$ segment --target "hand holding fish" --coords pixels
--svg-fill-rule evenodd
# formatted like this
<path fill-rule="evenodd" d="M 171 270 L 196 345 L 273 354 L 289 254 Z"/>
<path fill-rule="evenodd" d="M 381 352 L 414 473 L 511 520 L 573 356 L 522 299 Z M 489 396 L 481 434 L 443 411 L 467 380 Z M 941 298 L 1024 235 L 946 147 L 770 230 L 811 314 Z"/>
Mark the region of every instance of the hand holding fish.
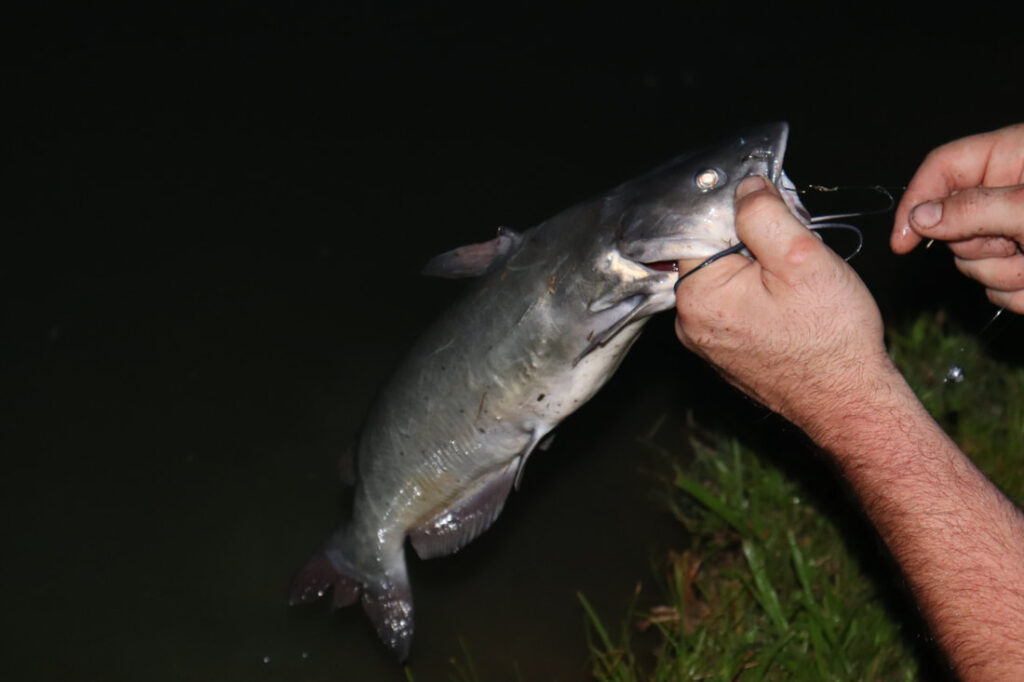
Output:
<path fill-rule="evenodd" d="M 961 272 L 984 285 L 989 299 L 995 304 L 1024 314 L 1024 156 L 1024 123 L 990 132 L 966 137 L 939 147 L 928 155 L 912 179 L 897 209 L 891 244 L 896 253 L 907 253 L 923 239 L 945 240 L 954 253 L 956 266 Z"/>
<path fill-rule="evenodd" d="M 754 262 L 738 254 L 725 258 L 682 282 L 678 289 L 676 330 L 682 343 L 712 363 L 732 383 L 800 426 L 809 426 L 802 417 L 819 413 L 822 400 L 838 401 L 837 386 L 856 386 L 868 365 L 878 372 L 895 372 L 884 349 L 882 321 L 874 300 L 855 272 L 791 213 L 775 186 L 754 175 L 744 180 L 737 189 L 736 218 L 737 235 L 758 258 Z M 680 273 L 689 270 L 690 263 L 680 262 Z"/>
<path fill-rule="evenodd" d="M 851 269 L 795 219 L 769 183 L 748 177 L 736 190 L 736 233 L 758 260 L 730 255 L 681 282 L 677 292 L 677 334 L 684 344 L 709 361 L 732 383 L 792 421 L 833 458 L 901 568 L 938 643 L 963 681 L 1024 680 L 1024 515 L 991 484 L 932 419 L 884 353 L 880 314 L 867 289 Z M 966 248 L 987 248 L 979 243 Z"/>

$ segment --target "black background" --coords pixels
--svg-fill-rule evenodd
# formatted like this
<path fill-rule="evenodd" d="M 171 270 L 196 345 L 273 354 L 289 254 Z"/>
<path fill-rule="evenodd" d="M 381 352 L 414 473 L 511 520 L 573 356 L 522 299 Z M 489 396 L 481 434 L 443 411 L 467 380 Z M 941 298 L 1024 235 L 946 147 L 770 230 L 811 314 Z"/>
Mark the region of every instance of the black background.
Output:
<path fill-rule="evenodd" d="M 978 4 L 945 10 L 859 3 L 564 3 L 556 6 L 325 2 L 275 6 L 222 2 L 197 5 L 35 6 L 8 11 L 2 86 L 4 199 L 0 208 L 0 407 L 0 451 L 5 463 L 5 664 L 26 679 L 405 679 L 357 614 L 293 614 L 282 607 L 290 575 L 339 517 L 333 462 L 352 437 L 377 385 L 425 323 L 458 291 L 458 285 L 420 280 L 416 270 L 432 254 L 491 236 L 497 224 L 525 227 L 675 155 L 751 123 L 784 119 L 792 125 L 786 172 L 798 183 L 904 186 L 924 154 L 940 143 L 1021 120 L 1020 33 L 998 9 Z M 572 591 L 581 587 L 615 618 L 644 569 L 658 514 L 631 517 L 646 496 L 618 490 L 629 464 L 600 450 L 649 426 L 652 414 L 689 410 L 718 380 L 677 348 L 667 320 L 658 320 L 605 394 L 579 414 L 493 531 L 462 556 L 413 566 L 419 616 L 412 668 L 418 679 L 440 679 L 460 633 L 494 676 L 506 676 L 515 660 L 529 679 L 586 679 L 583 631 Z M 886 217 L 863 220 L 868 246 L 855 262 L 890 320 L 942 306 L 969 328 L 978 328 L 994 312 L 978 286 L 958 277 L 941 247 L 897 259 L 887 249 L 889 224 Z M 1012 356 L 1020 334 L 1004 329 L 991 342 Z"/>

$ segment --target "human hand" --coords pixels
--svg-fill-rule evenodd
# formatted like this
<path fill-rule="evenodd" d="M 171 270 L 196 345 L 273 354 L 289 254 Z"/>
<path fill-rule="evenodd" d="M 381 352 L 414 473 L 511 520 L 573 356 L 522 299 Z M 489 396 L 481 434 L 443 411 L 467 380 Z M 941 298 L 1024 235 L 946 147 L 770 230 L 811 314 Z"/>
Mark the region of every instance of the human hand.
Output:
<path fill-rule="evenodd" d="M 1024 314 L 1024 149 L 1024 123 L 960 139 L 937 148 L 928 155 L 912 179 L 897 208 L 891 244 L 896 253 L 908 253 L 924 238 L 946 241 L 955 256 L 955 263 L 959 271 L 985 285 L 988 298 L 995 304 Z"/>
<path fill-rule="evenodd" d="M 876 390 L 879 374 L 895 372 L 884 349 L 882 320 L 875 302 L 855 271 L 792 215 L 774 186 L 762 177 L 755 176 L 746 179 L 737 187 L 736 216 L 737 234 L 757 260 L 731 254 L 685 279 L 677 289 L 676 334 L 685 346 L 713 364 L 734 385 L 806 430 L 814 429 L 814 418 L 831 404 L 837 409 Z M 684 273 L 697 262 L 680 261 L 679 270 Z"/>

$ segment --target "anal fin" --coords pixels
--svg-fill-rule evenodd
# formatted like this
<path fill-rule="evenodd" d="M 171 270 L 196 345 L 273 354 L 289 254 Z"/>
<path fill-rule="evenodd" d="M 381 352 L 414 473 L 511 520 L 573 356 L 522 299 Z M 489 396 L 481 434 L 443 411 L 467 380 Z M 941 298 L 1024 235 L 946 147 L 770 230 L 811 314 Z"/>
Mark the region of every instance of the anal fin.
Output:
<path fill-rule="evenodd" d="M 472 490 L 424 524 L 411 530 L 409 534 L 410 540 L 418 555 L 424 559 L 442 556 L 456 552 L 489 528 L 500 514 L 514 482 L 519 458 L 516 458 L 504 469 L 488 477 Z"/>

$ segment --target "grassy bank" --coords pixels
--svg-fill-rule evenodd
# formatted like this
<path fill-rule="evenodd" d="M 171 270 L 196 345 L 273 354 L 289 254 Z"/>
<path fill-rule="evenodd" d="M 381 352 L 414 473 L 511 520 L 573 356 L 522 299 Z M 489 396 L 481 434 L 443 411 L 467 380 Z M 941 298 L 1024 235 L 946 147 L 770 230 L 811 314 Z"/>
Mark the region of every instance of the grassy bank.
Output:
<path fill-rule="evenodd" d="M 664 557 L 663 584 L 638 590 L 635 608 L 614 629 L 605 624 L 580 594 L 587 617 L 595 678 L 604 682 L 691 680 L 896 680 L 945 679 L 945 668 L 882 545 L 828 465 L 799 437 L 763 440 L 706 434 L 692 441 L 692 456 L 682 464 L 678 453 L 663 451 L 665 461 L 675 463 L 667 477 L 665 505 L 690 533 L 690 544 Z M 950 328 L 942 315 L 929 314 L 889 332 L 890 353 L 930 412 L 971 457 L 1016 503 L 1024 503 L 1024 366 L 1002 363 L 985 354 L 974 336 Z"/>

